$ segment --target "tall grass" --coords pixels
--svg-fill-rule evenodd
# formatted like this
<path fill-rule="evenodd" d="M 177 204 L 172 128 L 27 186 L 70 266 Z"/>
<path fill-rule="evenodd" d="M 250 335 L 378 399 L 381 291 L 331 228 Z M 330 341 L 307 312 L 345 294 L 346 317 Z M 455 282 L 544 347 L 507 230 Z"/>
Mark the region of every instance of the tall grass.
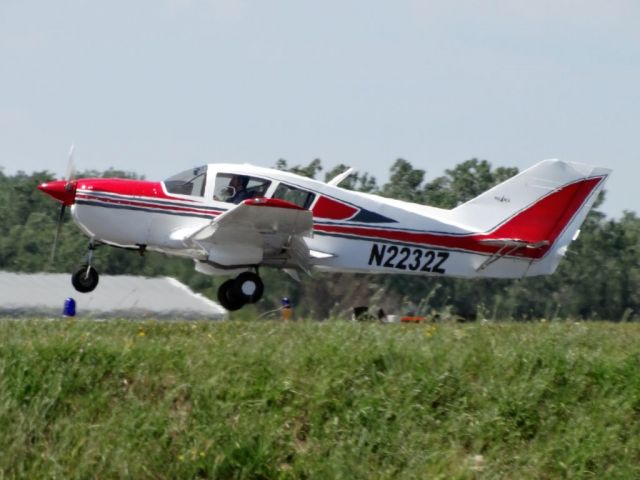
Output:
<path fill-rule="evenodd" d="M 157 323 L 159 322 L 0 321 L 0 478 L 9 478 L 445 478 L 640 478 L 640 325 L 593 323 L 450 325 L 395 325 L 297 322 Z"/>

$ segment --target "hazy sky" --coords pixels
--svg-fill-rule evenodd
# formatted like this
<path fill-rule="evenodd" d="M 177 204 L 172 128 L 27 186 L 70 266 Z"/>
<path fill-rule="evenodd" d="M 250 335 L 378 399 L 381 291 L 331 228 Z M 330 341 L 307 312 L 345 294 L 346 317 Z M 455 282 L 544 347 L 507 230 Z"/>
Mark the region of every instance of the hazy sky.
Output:
<path fill-rule="evenodd" d="M 430 180 L 446 169 L 473 156 L 488 160 L 495 166 L 525 167 L 548 157 L 613 167 L 604 210 L 615 217 L 625 209 L 639 211 L 640 147 L 640 2 L 636 0 L 535 0 L 385 1 L 223 0 L 59 1 L 0 0 L 0 164 L 7 173 L 47 169 L 62 176 L 69 147 L 75 141 L 77 169 L 124 168 L 157 180 L 194 165 L 218 161 L 247 162 L 272 167 L 280 157 L 298 165 L 320 157 L 327 169 L 341 162 L 374 174 L 382 184 L 394 159 L 401 157 L 426 170 Z"/>

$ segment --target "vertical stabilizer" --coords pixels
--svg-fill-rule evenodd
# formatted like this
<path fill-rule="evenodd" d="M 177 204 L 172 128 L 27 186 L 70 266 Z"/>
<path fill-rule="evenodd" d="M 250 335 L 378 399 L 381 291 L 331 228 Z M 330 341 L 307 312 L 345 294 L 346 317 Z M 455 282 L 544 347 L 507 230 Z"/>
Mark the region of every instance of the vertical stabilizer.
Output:
<path fill-rule="evenodd" d="M 580 227 L 602 188 L 611 170 L 575 163 L 564 162 L 557 160 L 546 160 L 539 163 L 452 210 L 452 214 L 455 220 L 482 234 L 484 242 L 508 243 L 519 242 L 529 246 L 537 245 L 541 256 L 533 262 L 526 275 L 530 276 L 553 273 L 571 241 L 575 238 Z"/>

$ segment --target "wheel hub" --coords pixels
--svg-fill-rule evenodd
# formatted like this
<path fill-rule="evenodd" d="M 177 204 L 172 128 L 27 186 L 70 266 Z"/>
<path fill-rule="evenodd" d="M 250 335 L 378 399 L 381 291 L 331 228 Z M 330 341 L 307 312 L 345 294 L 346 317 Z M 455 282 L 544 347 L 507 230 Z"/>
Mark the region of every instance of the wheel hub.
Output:
<path fill-rule="evenodd" d="M 251 296 L 255 293 L 256 289 L 256 285 L 255 282 L 251 281 L 246 281 L 242 283 L 241 288 L 242 293 L 247 296 Z"/>

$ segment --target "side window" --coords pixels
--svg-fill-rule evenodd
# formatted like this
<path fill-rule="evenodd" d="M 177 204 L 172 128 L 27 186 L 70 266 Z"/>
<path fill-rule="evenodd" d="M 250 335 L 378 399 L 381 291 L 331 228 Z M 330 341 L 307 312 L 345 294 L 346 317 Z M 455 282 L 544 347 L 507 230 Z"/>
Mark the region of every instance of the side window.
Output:
<path fill-rule="evenodd" d="M 311 205 L 315 196 L 313 193 L 280 182 L 272 198 L 282 199 L 306 209 Z"/>
<path fill-rule="evenodd" d="M 264 196 L 271 182 L 262 178 L 236 174 L 224 173 L 220 173 L 216 176 L 214 188 L 214 200 L 237 204 L 246 199 L 260 197 Z"/>
<path fill-rule="evenodd" d="M 206 183 L 206 173 L 207 167 L 203 166 L 185 171 L 166 179 L 164 182 L 166 190 L 170 193 L 194 196 L 204 196 L 204 191 Z"/>

